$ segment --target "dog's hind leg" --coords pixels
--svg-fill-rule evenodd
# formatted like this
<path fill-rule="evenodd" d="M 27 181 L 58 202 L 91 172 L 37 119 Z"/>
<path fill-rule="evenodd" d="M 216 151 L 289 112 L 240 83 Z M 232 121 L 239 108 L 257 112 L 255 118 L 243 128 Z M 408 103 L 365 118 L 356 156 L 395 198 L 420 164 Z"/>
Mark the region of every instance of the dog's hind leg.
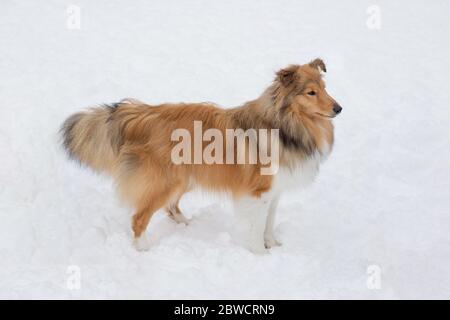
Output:
<path fill-rule="evenodd" d="M 165 206 L 169 200 L 171 195 L 171 189 L 165 189 L 157 192 L 153 192 L 145 196 L 144 200 L 140 202 L 137 206 L 137 210 L 132 219 L 132 227 L 134 234 L 134 245 L 138 251 L 144 251 L 149 249 L 149 243 L 145 233 L 147 227 L 153 214 L 159 209 Z"/>
<path fill-rule="evenodd" d="M 180 195 L 180 196 L 176 198 L 176 200 L 169 204 L 165 209 L 167 212 L 170 218 L 172 218 L 175 222 L 180 223 L 188 224 L 189 220 L 183 215 L 179 207 L 179 202 L 182 195 Z"/>

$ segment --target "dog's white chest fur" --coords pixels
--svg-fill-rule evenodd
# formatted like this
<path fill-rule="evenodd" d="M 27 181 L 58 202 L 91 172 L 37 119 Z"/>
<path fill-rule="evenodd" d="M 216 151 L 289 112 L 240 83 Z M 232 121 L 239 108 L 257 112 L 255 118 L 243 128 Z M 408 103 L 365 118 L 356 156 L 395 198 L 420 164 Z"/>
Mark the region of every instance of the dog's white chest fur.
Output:
<path fill-rule="evenodd" d="M 273 190 L 277 193 L 287 190 L 297 188 L 302 188 L 307 186 L 311 184 L 314 180 L 318 173 L 321 160 L 319 155 L 315 155 L 310 158 L 306 160 L 299 162 L 295 167 L 291 168 L 281 167 L 276 175 L 274 179 Z"/>
<path fill-rule="evenodd" d="M 276 193 L 280 193 L 283 191 L 298 188 L 302 188 L 306 187 L 312 183 L 317 175 L 319 171 L 320 164 L 326 159 L 328 155 L 331 150 L 327 143 L 322 150 L 322 153 L 317 151 L 310 157 L 304 160 L 298 162 L 294 167 L 290 168 L 285 167 L 281 167 L 277 173 L 274 178 L 273 191 Z"/>

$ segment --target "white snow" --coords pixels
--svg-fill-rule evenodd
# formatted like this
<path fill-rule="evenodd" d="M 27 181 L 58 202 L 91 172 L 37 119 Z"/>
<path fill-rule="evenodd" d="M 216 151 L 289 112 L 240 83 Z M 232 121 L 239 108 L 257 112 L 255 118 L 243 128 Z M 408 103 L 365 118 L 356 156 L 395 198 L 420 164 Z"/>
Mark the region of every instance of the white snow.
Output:
<path fill-rule="evenodd" d="M 0 298 L 377 298 L 450 298 L 450 44 L 448 40 L 450 1 L 199 1 L 100 1 L 1 1 L 0 12 Z M 153 104 L 170 101 L 213 101 L 230 108 L 256 97 L 269 85 L 276 70 L 291 63 L 303 63 L 320 56 L 326 61 L 328 91 L 343 105 L 343 113 L 335 119 L 336 144 L 311 188 L 286 194 L 281 199 L 274 233 L 283 244 L 262 257 L 252 254 L 233 239 L 234 225 L 229 201 L 215 196 L 194 193 L 182 199 L 181 208 L 193 220 L 188 226 L 177 225 L 162 212 L 155 216 L 148 231 L 152 249 L 141 253 L 133 248 L 130 226 L 131 209 L 118 203 L 111 180 L 69 161 L 59 144 L 58 129 L 65 117 L 88 106 L 133 97 Z M 81 30 L 67 28 L 68 9 L 72 4 L 81 8 Z M 366 24 L 374 5 L 381 11 L 380 29 L 370 29 Z"/>

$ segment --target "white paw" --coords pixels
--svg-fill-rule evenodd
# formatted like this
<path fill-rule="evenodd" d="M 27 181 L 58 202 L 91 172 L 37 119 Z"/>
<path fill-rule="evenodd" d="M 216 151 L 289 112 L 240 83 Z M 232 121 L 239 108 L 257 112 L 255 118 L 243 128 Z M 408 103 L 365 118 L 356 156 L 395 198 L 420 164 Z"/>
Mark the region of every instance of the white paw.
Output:
<path fill-rule="evenodd" d="M 259 241 L 251 240 L 245 240 L 243 243 L 246 248 L 253 253 L 259 255 L 263 255 L 268 253 L 269 252 L 265 247 L 263 242 L 262 239 L 259 239 Z"/>
<path fill-rule="evenodd" d="M 276 246 L 281 246 L 281 242 L 277 241 L 274 236 L 266 236 L 264 240 L 265 248 L 269 249 Z"/>
<path fill-rule="evenodd" d="M 137 251 L 148 251 L 150 248 L 150 243 L 146 235 L 144 234 L 143 234 L 139 237 L 134 239 L 134 247 L 135 247 Z"/>
<path fill-rule="evenodd" d="M 265 247 L 261 245 L 262 246 L 250 246 L 249 249 L 252 252 L 257 255 L 264 255 L 270 252 L 265 248 Z"/>
<path fill-rule="evenodd" d="M 186 217 L 182 215 L 184 214 L 171 214 L 170 216 L 175 222 L 179 223 L 183 223 L 187 225 L 189 224 L 190 220 L 186 218 Z"/>

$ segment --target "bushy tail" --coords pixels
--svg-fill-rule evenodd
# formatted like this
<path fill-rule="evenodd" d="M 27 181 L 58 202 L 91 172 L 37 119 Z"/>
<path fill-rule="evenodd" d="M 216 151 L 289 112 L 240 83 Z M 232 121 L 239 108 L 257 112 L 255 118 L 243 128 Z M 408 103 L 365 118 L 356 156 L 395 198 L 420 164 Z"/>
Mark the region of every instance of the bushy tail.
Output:
<path fill-rule="evenodd" d="M 114 124 L 113 114 L 118 105 L 107 105 L 100 107 L 93 108 L 89 111 L 77 113 L 69 117 L 63 124 L 61 128 L 61 132 L 63 136 L 63 144 L 69 155 L 71 157 L 76 159 L 97 171 L 101 171 L 112 172 L 116 163 L 117 157 L 117 150 L 114 148 L 120 134 L 119 126 Z"/>

